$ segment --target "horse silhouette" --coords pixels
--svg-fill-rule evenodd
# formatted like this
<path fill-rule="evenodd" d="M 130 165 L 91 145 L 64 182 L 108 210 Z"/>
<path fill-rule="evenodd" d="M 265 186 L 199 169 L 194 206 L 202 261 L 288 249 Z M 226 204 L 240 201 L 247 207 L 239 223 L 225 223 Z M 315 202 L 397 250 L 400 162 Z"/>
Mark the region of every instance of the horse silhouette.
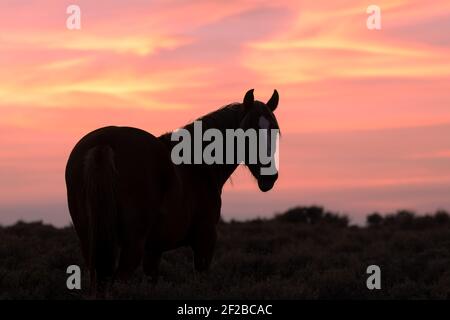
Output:
<path fill-rule="evenodd" d="M 109 126 L 91 132 L 82 138 L 73 149 L 68 160 L 65 174 L 69 211 L 80 242 L 83 256 L 90 273 L 91 289 L 95 293 L 105 292 L 113 279 L 127 279 L 142 262 L 145 274 L 156 282 L 162 252 L 182 246 L 189 246 L 193 249 L 195 270 L 200 272 L 208 269 L 212 259 L 217 236 L 216 227 L 220 217 L 222 187 L 239 164 L 174 164 L 171 160 L 171 151 L 177 142 L 172 141 L 170 132 L 158 137 L 138 128 Z M 230 104 L 200 118 L 204 129 L 214 128 L 224 132 L 228 129 L 259 129 L 258 124 L 262 116 L 267 120 L 271 129 L 280 129 L 273 112 L 277 108 L 279 97 L 276 89 L 267 104 L 254 100 L 253 89 L 246 93 L 242 103 Z M 257 181 L 261 191 L 271 190 L 278 177 L 278 172 L 272 175 L 260 175 L 260 169 L 265 166 L 258 159 L 258 163 L 246 164 Z M 193 124 L 188 124 L 185 129 L 193 133 Z"/>

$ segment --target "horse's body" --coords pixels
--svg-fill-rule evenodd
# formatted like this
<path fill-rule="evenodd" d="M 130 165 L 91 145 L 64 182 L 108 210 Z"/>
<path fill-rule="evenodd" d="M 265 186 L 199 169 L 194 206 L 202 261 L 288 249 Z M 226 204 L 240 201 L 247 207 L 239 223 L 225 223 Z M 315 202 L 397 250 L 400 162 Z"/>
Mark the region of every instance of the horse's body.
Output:
<path fill-rule="evenodd" d="M 222 187 L 238 165 L 174 165 L 171 160 L 171 151 L 174 145 L 169 134 L 156 137 L 142 130 L 128 127 L 105 127 L 94 131 L 82 138 L 72 151 L 66 167 L 66 180 L 69 210 L 75 228 L 81 243 L 82 252 L 91 274 L 91 285 L 102 285 L 114 277 L 127 278 L 143 260 L 145 274 L 157 279 L 158 265 L 162 252 L 182 246 L 191 246 L 194 253 L 194 263 L 196 271 L 203 271 L 209 267 L 213 254 L 216 238 L 216 225 L 220 216 Z M 243 103 L 223 108 L 202 118 L 205 128 L 235 129 L 250 125 L 249 114 L 254 105 L 261 104 L 268 110 L 274 110 L 278 102 L 278 94 L 274 95 L 267 105 L 253 101 L 253 92 L 249 90 Z M 276 177 L 261 177 L 250 167 L 253 174 L 259 182 L 269 186 L 265 191 L 273 186 Z M 184 127 L 192 131 L 192 124 Z"/>

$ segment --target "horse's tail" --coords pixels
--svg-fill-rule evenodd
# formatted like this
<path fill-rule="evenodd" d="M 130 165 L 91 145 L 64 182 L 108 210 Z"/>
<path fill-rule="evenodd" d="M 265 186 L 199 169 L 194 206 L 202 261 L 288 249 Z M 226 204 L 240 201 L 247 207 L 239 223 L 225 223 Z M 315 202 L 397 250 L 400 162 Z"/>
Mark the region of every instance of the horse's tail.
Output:
<path fill-rule="evenodd" d="M 116 265 L 116 260 L 118 252 L 118 215 L 116 195 L 116 170 L 114 158 L 114 150 L 109 146 L 99 146 L 89 149 L 86 155 L 84 165 L 84 173 L 85 207 L 88 219 L 89 244 L 88 263 L 91 274 L 92 288 L 96 291 L 104 291 L 97 286 L 106 285 L 113 277 Z"/>

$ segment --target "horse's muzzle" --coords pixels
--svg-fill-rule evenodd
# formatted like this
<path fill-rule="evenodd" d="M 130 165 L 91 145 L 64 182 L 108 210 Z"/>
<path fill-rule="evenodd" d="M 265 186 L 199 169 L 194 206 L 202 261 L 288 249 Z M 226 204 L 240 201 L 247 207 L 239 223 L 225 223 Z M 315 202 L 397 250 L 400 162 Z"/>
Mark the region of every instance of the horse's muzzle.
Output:
<path fill-rule="evenodd" d="M 258 181 L 258 186 L 259 188 L 262 192 L 266 192 L 272 189 L 274 184 L 277 179 L 261 179 L 259 180 Z"/>

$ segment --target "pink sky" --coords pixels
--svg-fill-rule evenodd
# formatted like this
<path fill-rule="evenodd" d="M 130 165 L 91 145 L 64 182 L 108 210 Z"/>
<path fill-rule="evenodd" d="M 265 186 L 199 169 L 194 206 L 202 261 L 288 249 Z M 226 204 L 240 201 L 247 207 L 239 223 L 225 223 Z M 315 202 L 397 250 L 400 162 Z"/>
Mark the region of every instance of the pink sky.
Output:
<path fill-rule="evenodd" d="M 382 0 L 375 2 L 382 10 L 382 31 L 369 31 L 366 26 L 368 2 L 357 0 L 327 1 L 323 0 L 307 1 L 294 0 L 270 1 L 233 0 L 97 1 L 16 0 L 0 2 L 0 224 L 9 224 L 19 219 L 38 220 L 63 225 L 69 222 L 65 196 L 64 169 L 68 155 L 74 145 L 84 134 L 98 127 L 110 124 L 136 126 L 156 134 L 171 130 L 223 105 L 240 100 L 248 89 L 255 88 L 256 99 L 267 101 L 275 87 L 280 93 L 280 105 L 276 113 L 283 132 L 280 154 L 280 179 L 270 193 L 261 193 L 247 172 L 240 169 L 226 187 L 223 204 L 224 219 L 269 216 L 295 205 L 319 204 L 350 215 L 354 222 L 362 222 L 366 213 L 407 208 L 423 212 L 442 208 L 450 210 L 450 57 L 450 1 Z M 73 3 L 80 5 L 82 13 L 82 30 L 70 31 L 65 28 L 67 6 Z"/>

